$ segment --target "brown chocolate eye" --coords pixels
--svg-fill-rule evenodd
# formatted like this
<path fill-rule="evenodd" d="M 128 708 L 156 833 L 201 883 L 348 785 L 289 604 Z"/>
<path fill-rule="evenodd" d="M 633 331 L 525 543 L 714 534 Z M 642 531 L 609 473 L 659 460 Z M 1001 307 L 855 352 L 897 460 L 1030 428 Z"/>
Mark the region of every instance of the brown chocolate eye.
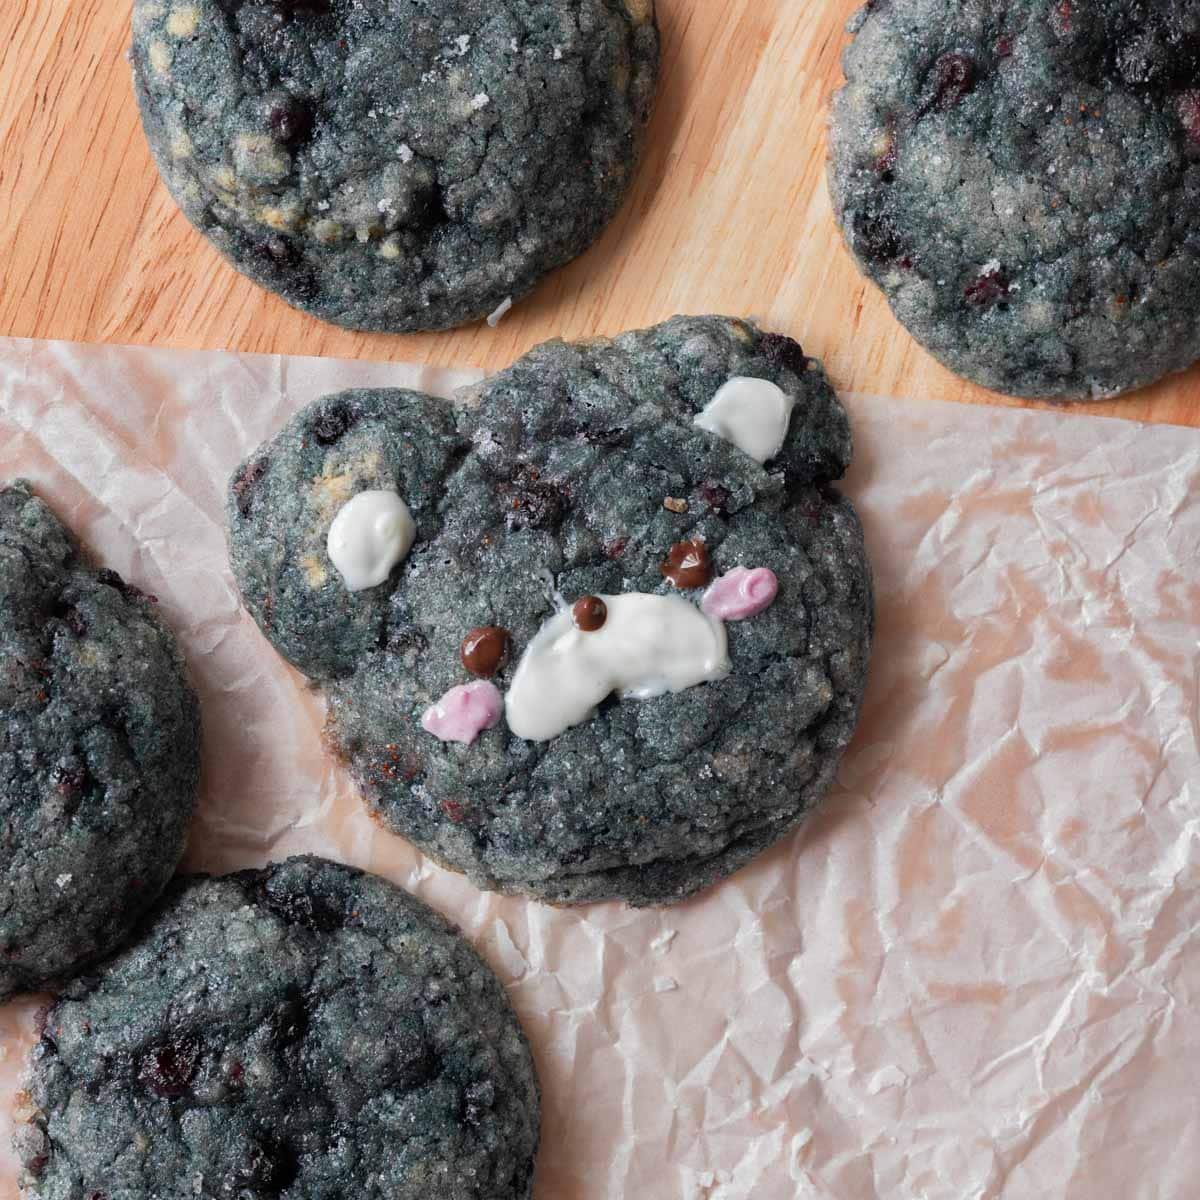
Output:
<path fill-rule="evenodd" d="M 474 628 L 463 640 L 460 651 L 461 660 L 466 670 L 477 677 L 489 678 L 496 674 L 507 658 L 511 647 L 511 635 L 504 628 L 493 626 Z"/>
<path fill-rule="evenodd" d="M 712 577 L 709 556 L 705 543 L 698 538 L 678 543 L 671 547 L 668 556 L 661 569 L 663 575 L 676 587 L 682 590 L 688 590 L 706 586 Z"/>
<path fill-rule="evenodd" d="M 604 601 L 598 597 L 589 595 L 583 597 L 576 601 L 572 608 L 572 614 L 575 626 L 584 632 L 596 632 L 605 625 L 607 618 L 607 607 Z"/>

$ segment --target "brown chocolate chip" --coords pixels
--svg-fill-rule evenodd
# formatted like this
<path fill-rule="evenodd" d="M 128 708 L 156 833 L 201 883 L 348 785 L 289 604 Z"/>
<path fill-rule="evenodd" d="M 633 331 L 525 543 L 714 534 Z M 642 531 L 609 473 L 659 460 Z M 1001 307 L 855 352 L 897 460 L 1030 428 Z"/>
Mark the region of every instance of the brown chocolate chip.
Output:
<path fill-rule="evenodd" d="M 686 590 L 707 586 L 711 577 L 711 568 L 707 547 L 703 541 L 697 538 L 675 544 L 671 549 L 666 560 L 662 565 L 662 573 L 677 589 Z"/>
<path fill-rule="evenodd" d="M 587 595 L 576 601 L 572 608 L 572 614 L 575 626 L 584 632 L 596 632 L 604 626 L 607 620 L 607 607 L 604 601 L 597 596 Z"/>
<path fill-rule="evenodd" d="M 463 640 L 460 650 L 461 661 L 468 672 L 480 678 L 490 678 L 496 674 L 508 656 L 511 646 L 511 636 L 507 630 L 496 626 L 474 628 Z"/>

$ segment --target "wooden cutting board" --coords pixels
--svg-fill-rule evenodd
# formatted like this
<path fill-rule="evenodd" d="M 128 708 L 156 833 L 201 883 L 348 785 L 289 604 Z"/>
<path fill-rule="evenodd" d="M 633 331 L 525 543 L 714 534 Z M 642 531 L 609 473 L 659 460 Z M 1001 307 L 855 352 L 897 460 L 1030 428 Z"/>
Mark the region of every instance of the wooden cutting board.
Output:
<path fill-rule="evenodd" d="M 824 181 L 824 132 L 829 95 L 839 83 L 843 27 L 858 0 L 658 0 L 665 45 L 663 84 L 639 180 L 621 215 L 593 250 L 546 281 L 493 331 L 482 325 L 447 334 L 396 336 L 351 334 L 308 318 L 235 274 L 188 225 L 159 183 L 140 131 L 126 63 L 130 0 L 4 0 L 0 7 L 0 334 L 73 340 L 405 360 L 499 368 L 545 338 L 607 334 L 656 322 L 678 312 L 746 314 L 798 338 L 809 353 L 823 358 L 837 387 L 913 400 L 928 398 L 1014 404 L 959 380 L 934 362 L 895 322 L 880 294 L 858 276 L 833 226 Z M 1200 426 L 1200 371 L 1194 371 L 1123 401 L 1078 407 L 1094 412 Z"/>

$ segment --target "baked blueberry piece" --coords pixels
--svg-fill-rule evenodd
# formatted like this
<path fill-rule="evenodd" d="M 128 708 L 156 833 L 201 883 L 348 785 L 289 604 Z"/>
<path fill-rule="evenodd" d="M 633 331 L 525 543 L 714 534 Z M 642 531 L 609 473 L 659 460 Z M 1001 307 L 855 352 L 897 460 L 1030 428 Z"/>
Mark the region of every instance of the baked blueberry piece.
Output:
<path fill-rule="evenodd" d="M 0 998 L 54 983 L 114 949 L 170 879 L 180 859 L 197 794 L 199 767 L 199 707 L 175 642 L 156 617 L 151 601 L 110 571 L 93 569 L 83 561 L 65 528 L 23 482 L 0 489 Z"/>
<path fill-rule="evenodd" d="M 310 314 L 349 328 L 388 331 L 442 329 L 477 319 L 526 294 L 544 274 L 584 251 L 614 214 L 629 185 L 656 87 L 659 47 L 653 0 L 363 0 L 135 0 L 132 69 L 145 132 L 162 176 L 184 213 L 241 272 Z"/>
<path fill-rule="evenodd" d="M 862 270 L 881 287 L 902 324 L 949 368 L 986 387 L 1020 396 L 1071 399 L 1112 397 L 1188 367 L 1200 356 L 1200 10 L 1194 0 L 1007 0 L 877 0 L 859 12 L 844 60 L 846 83 L 833 105 L 830 179 L 835 215 Z"/>
<path fill-rule="evenodd" d="M 48 1014 L 28 1085 L 36 1115 L 18 1136 L 29 1194 L 42 1200 L 179 1200 L 267 1197 L 318 1200 L 347 1196 L 396 1200 L 527 1200 L 538 1139 L 538 1090 L 528 1046 L 498 980 L 438 915 L 382 879 L 322 859 L 299 858 L 222 878 L 180 878 L 140 931 L 137 943 L 75 986 Z"/>
<path fill-rule="evenodd" d="M 638 906 L 678 901 L 728 874 L 789 831 L 824 794 L 855 726 L 865 679 L 872 624 L 871 583 L 860 527 L 850 503 L 833 489 L 852 453 L 847 419 L 819 366 L 792 341 L 735 319 L 682 318 L 610 341 L 543 345 L 478 388 L 463 409 L 408 392 L 353 392 L 325 398 L 302 412 L 237 471 L 228 497 L 232 562 L 245 602 L 273 644 L 328 691 L 330 744 L 350 765 L 374 813 L 432 857 L 488 888 L 569 904 L 618 897 Z"/>

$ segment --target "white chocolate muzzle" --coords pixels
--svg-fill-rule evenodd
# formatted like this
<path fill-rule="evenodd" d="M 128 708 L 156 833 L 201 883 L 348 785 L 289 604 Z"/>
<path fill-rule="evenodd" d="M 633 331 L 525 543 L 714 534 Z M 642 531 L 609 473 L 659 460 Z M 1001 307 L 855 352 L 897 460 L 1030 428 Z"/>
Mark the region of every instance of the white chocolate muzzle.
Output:
<path fill-rule="evenodd" d="M 514 735 L 533 741 L 546 741 L 589 719 L 600 702 L 615 691 L 624 699 L 648 699 L 726 677 L 730 670 L 724 625 L 681 597 L 634 593 L 601 597 L 608 609 L 604 627 L 591 633 L 577 629 L 569 609 L 556 613 L 530 642 L 516 670 L 505 704 L 508 726 Z"/>

